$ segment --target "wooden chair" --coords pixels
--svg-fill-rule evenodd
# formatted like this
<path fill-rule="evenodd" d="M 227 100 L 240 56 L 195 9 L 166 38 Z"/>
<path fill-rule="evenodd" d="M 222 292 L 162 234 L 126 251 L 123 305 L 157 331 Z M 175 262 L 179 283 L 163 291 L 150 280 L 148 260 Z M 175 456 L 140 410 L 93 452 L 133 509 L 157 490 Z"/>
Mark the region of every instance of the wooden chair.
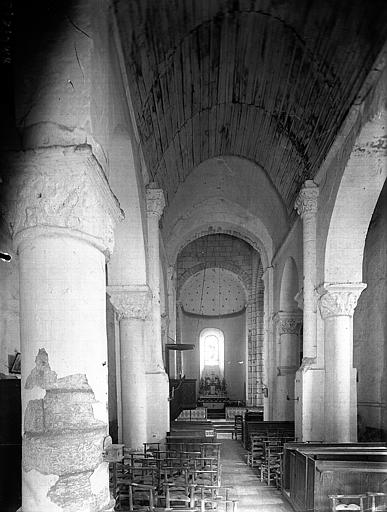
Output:
<path fill-rule="evenodd" d="M 247 456 L 247 464 L 253 467 L 260 467 L 262 461 L 264 456 L 264 442 L 266 438 L 266 434 L 251 434 L 250 441 L 250 449 Z"/>
<path fill-rule="evenodd" d="M 163 484 L 164 491 L 163 496 L 165 500 L 165 508 L 168 510 L 174 510 L 172 511 L 188 509 L 191 511 L 198 509 L 195 506 L 195 496 L 194 491 L 196 485 L 187 483 L 185 484 L 180 484 L 167 482 Z"/>
<path fill-rule="evenodd" d="M 241 415 L 235 415 L 234 420 L 234 431 L 232 437 L 238 440 L 238 436 L 240 436 L 241 441 L 242 440 L 243 428 L 243 416 Z"/>
<path fill-rule="evenodd" d="M 155 510 L 155 506 L 157 502 L 156 487 L 149 485 L 135 483 L 131 483 L 129 486 L 128 500 L 129 510 L 130 512 L 137 511 L 152 512 Z"/>
<path fill-rule="evenodd" d="M 282 446 L 274 446 L 268 445 L 265 450 L 265 455 L 264 459 L 261 464 L 260 469 L 260 478 L 261 482 L 266 482 L 268 486 L 273 485 L 277 485 L 280 478 L 281 468 Z"/>
<path fill-rule="evenodd" d="M 205 512 L 207 510 L 215 510 L 219 512 L 237 512 L 237 508 L 238 500 L 230 498 L 229 492 L 232 488 L 217 486 L 201 486 L 196 489 L 196 499 L 200 504 L 200 508 L 201 512 Z"/>
<path fill-rule="evenodd" d="M 386 512 L 387 510 L 387 493 L 379 492 L 367 492 L 368 499 L 367 510 L 367 511 L 374 512 Z"/>
<path fill-rule="evenodd" d="M 331 512 L 346 510 L 356 510 L 360 511 L 365 512 L 366 510 L 367 495 L 363 494 L 357 494 L 347 495 L 341 494 L 343 495 L 329 495 L 331 506 Z"/>
<path fill-rule="evenodd" d="M 174 510 L 189 509 L 192 511 L 195 507 L 194 491 L 195 485 L 189 481 L 189 470 L 185 465 L 181 466 L 176 465 L 170 466 L 164 466 L 160 468 L 160 477 L 161 483 L 159 487 L 159 492 L 158 496 L 159 504 L 169 510 Z"/>

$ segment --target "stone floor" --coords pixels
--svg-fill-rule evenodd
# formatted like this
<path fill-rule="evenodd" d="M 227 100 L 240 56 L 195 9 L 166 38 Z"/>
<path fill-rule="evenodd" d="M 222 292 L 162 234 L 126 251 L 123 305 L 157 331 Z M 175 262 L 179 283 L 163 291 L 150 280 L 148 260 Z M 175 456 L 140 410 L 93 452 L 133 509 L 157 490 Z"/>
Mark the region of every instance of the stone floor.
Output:
<path fill-rule="evenodd" d="M 246 464 L 245 459 L 246 452 L 239 441 L 228 439 L 221 439 L 222 445 L 221 453 L 222 473 L 222 486 L 234 488 L 230 496 L 239 500 L 238 507 L 238 512 L 293 512 L 292 508 L 282 496 L 280 491 L 273 487 L 270 487 L 260 482 L 257 471 Z"/>

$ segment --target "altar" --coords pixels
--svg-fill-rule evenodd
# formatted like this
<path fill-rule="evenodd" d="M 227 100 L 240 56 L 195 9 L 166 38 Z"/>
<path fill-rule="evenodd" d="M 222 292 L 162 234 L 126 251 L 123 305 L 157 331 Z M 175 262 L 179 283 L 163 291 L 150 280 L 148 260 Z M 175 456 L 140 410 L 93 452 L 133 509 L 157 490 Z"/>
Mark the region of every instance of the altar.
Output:
<path fill-rule="evenodd" d="M 222 397 L 221 396 L 203 395 L 204 396 L 200 396 L 198 401 L 201 405 L 207 409 L 216 410 L 223 410 L 228 399 L 226 395 Z"/>
<path fill-rule="evenodd" d="M 213 373 L 211 375 L 207 375 L 201 378 L 200 383 L 198 404 L 199 404 L 209 410 L 224 410 L 225 405 L 228 401 L 228 395 L 227 397 L 226 387 L 224 379 L 220 377 L 217 374 Z"/>

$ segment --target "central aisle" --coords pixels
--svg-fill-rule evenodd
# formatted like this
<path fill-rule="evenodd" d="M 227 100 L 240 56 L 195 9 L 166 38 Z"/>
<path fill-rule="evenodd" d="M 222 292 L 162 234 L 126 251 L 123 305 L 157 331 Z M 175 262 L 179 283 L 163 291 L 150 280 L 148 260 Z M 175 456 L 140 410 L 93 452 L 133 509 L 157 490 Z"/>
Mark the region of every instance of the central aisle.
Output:
<path fill-rule="evenodd" d="M 253 469 L 246 464 L 245 459 L 246 452 L 243 448 L 239 441 L 224 439 L 218 439 L 222 444 L 221 452 L 222 474 L 222 486 L 227 487 L 232 487 L 233 491 L 229 494 L 239 500 L 238 507 L 238 511 L 249 512 L 293 512 L 292 508 L 282 496 L 280 491 L 273 487 L 269 487 L 265 484 L 260 482 L 257 470 Z"/>

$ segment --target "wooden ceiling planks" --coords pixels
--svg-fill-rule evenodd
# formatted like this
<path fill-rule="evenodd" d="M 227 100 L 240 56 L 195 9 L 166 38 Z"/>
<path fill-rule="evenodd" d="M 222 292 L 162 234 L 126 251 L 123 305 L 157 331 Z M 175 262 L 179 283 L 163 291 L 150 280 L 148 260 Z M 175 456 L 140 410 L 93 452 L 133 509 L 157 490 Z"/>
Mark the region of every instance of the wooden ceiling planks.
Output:
<path fill-rule="evenodd" d="M 377 0 L 365 3 L 361 0 L 331 2 L 327 0 L 211 0 L 117 0 L 118 23 L 126 61 L 134 109 L 147 165 L 152 177 L 164 188 L 169 201 L 191 170 L 206 159 L 224 154 L 232 154 L 251 159 L 263 167 L 291 212 L 297 191 L 303 180 L 313 177 L 327 152 L 345 116 L 387 35 L 387 5 Z"/>

